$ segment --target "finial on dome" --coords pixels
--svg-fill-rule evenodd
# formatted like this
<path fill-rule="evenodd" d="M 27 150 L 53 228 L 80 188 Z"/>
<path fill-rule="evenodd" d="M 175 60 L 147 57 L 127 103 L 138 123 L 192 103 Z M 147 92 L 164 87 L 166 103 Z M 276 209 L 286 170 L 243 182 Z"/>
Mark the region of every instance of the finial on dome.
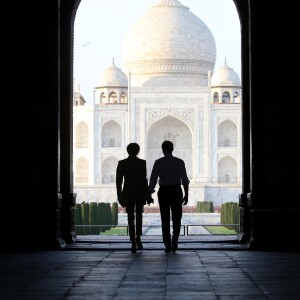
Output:
<path fill-rule="evenodd" d="M 113 65 L 115 65 L 114 61 L 114 57 L 113 56 L 112 61 Z"/>
<path fill-rule="evenodd" d="M 185 7 L 177 0 L 159 0 L 153 7 L 169 6 L 176 7 Z"/>

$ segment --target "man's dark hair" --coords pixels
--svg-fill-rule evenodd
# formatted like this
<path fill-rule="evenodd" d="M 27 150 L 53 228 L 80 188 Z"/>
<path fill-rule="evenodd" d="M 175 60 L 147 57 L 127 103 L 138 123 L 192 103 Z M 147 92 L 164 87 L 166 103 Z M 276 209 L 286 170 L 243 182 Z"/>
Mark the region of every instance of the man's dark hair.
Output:
<path fill-rule="evenodd" d="M 137 154 L 138 154 L 140 150 L 140 146 L 136 143 L 130 143 L 129 145 L 128 143 L 127 150 L 128 154 L 131 156 L 137 156 Z"/>
<path fill-rule="evenodd" d="M 162 147 L 163 153 L 172 153 L 173 149 L 174 151 L 173 143 L 170 141 L 166 140 L 162 143 Z"/>

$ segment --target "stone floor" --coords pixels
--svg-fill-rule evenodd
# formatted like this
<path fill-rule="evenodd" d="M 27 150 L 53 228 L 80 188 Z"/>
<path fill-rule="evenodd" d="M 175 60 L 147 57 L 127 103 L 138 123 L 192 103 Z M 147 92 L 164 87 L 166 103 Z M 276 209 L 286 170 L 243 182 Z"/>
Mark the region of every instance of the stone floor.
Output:
<path fill-rule="evenodd" d="M 134 254 L 130 252 L 130 245 L 127 238 L 115 240 L 94 240 L 83 237 L 74 244 L 67 246 L 64 250 L 54 251 L 0 253 L 0 300 L 62 300 L 66 299 L 81 300 L 127 300 L 131 299 L 152 300 L 230 300 L 255 300 L 269 299 L 278 300 L 300 300 L 300 252 L 254 251 L 235 243 L 234 239 L 224 239 L 220 238 L 213 240 L 201 239 L 197 241 L 185 240 L 182 236 L 177 253 L 165 253 L 160 238 L 144 238 L 144 250 L 139 250 Z"/>

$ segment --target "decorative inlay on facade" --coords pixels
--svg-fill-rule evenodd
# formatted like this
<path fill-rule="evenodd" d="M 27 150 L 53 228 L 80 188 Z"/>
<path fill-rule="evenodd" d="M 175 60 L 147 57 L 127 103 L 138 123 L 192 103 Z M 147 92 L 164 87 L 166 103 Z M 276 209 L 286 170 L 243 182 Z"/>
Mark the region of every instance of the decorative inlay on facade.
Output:
<path fill-rule="evenodd" d="M 165 61 L 162 60 L 158 61 L 140 61 L 137 63 L 131 62 L 127 64 L 130 65 L 130 70 L 132 75 L 157 72 L 157 73 L 169 71 L 167 72 L 181 72 L 196 73 L 207 74 L 211 67 L 211 63 L 203 61 L 198 60 L 192 61 L 194 62 L 184 60 L 180 61 L 173 61 L 175 60 Z"/>
<path fill-rule="evenodd" d="M 174 116 L 182 120 L 187 123 L 192 127 L 194 123 L 194 109 L 190 108 L 164 108 L 158 109 L 154 108 L 148 109 L 146 109 L 146 128 L 157 120 L 160 119 L 165 116 L 169 115 Z"/>

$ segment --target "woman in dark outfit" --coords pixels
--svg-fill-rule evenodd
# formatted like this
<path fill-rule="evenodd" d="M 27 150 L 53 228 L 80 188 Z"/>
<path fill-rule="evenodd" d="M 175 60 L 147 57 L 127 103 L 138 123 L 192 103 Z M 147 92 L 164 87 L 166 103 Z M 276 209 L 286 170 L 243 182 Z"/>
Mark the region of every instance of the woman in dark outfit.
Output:
<path fill-rule="evenodd" d="M 125 159 L 119 161 L 116 171 L 116 184 L 118 201 L 121 206 L 126 208 L 131 246 L 131 252 L 135 253 L 137 248 L 142 251 L 143 245 L 141 241 L 142 231 L 143 208 L 146 203 L 150 204 L 153 201 L 149 192 L 148 187 L 146 161 L 137 157 L 140 150 L 138 143 L 130 143 L 127 147 L 127 151 L 129 156 Z"/>

